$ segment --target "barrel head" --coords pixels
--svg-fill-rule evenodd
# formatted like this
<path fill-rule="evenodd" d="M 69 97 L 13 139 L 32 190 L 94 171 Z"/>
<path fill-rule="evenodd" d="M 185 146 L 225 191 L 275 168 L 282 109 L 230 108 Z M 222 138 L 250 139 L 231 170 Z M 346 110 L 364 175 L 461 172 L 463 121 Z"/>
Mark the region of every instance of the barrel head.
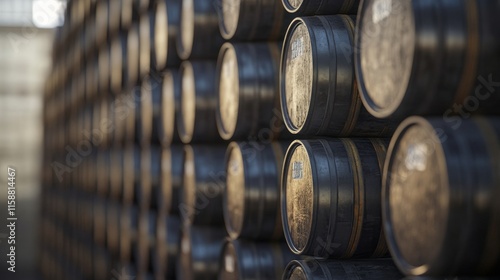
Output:
<path fill-rule="evenodd" d="M 402 123 L 396 132 L 391 142 L 388 153 L 388 159 L 385 165 L 383 184 L 383 210 L 385 230 L 389 246 L 394 257 L 399 260 L 399 265 L 403 265 L 403 271 L 409 271 L 413 274 L 425 274 L 427 266 L 439 260 L 443 243 L 446 237 L 447 232 L 451 190 L 448 181 L 448 172 L 444 152 L 440 141 L 431 124 L 421 117 L 413 117 Z"/>
<path fill-rule="evenodd" d="M 182 192 L 181 203 L 179 206 L 180 214 L 184 221 L 190 222 L 195 214 L 196 192 L 196 177 L 194 157 L 194 151 L 192 146 L 186 145 L 184 148 L 184 160 L 183 183 L 183 187 Z"/>
<path fill-rule="evenodd" d="M 194 39 L 194 31 L 195 25 L 194 21 L 195 16 L 194 5 L 193 0 L 183 0 L 181 6 L 181 16 L 179 32 L 180 38 L 177 42 L 177 51 L 179 56 L 183 59 L 188 59 L 192 51 Z"/>
<path fill-rule="evenodd" d="M 149 13 L 144 13 L 140 16 L 139 23 L 139 39 L 140 37 L 139 46 L 139 73 L 141 77 L 145 75 L 149 72 L 151 65 L 151 42 L 151 38 L 153 34 L 151 34 L 151 22 Z"/>
<path fill-rule="evenodd" d="M 130 85 L 134 84 L 138 78 L 139 72 L 138 74 L 139 68 L 139 34 L 137 24 L 133 24 L 128 32 L 127 43 L 127 84 Z"/>
<path fill-rule="evenodd" d="M 284 7 L 290 12 L 294 12 L 298 10 L 301 6 L 303 4 L 304 0 L 282 0 L 283 2 Z"/>
<path fill-rule="evenodd" d="M 196 91 L 193 68 L 191 63 L 186 61 L 181 66 L 181 77 L 182 81 L 181 98 L 181 110 L 180 119 L 178 123 L 179 134 L 181 139 L 184 143 L 189 143 L 193 136 L 195 124 L 196 100 Z"/>
<path fill-rule="evenodd" d="M 235 280 L 240 279 L 240 274 L 238 264 L 238 258 L 236 249 L 233 242 L 225 242 L 223 249 L 221 253 L 221 265 L 219 273 L 219 279 L 224 280 Z"/>
<path fill-rule="evenodd" d="M 221 49 L 219 56 L 218 66 L 219 88 L 219 99 L 217 119 L 218 130 L 222 138 L 228 140 L 234 135 L 238 120 L 239 98 L 240 91 L 239 90 L 239 71 L 237 55 L 234 47 L 230 43 L 226 43 Z"/>
<path fill-rule="evenodd" d="M 240 15 L 240 0 L 221 0 L 221 4 L 222 14 L 219 10 L 219 26 L 222 37 L 227 40 L 231 39 L 237 31 Z"/>
<path fill-rule="evenodd" d="M 232 142 L 228 148 L 227 155 L 227 167 L 226 165 L 227 180 L 226 191 L 224 199 L 224 215 L 226 228 L 230 237 L 234 239 L 238 238 L 242 230 L 244 218 L 245 200 L 245 174 L 243 157 L 242 152 L 239 146 L 236 142 Z"/>
<path fill-rule="evenodd" d="M 298 140 L 291 144 L 285 157 L 284 171 L 283 176 L 282 196 L 283 218 L 283 224 L 285 228 L 287 242 L 294 253 L 300 253 L 307 245 L 309 238 L 313 217 L 314 196 L 313 183 L 313 177 L 310 159 L 306 147 Z"/>
<path fill-rule="evenodd" d="M 356 54 L 356 69 L 362 100 L 366 108 L 372 115 L 382 118 L 392 115 L 401 103 L 406 94 L 413 68 L 416 39 L 415 22 L 413 11 L 413 1 L 409 0 L 400 1 L 382 0 L 365 0 L 361 5 L 357 23 Z"/>
<path fill-rule="evenodd" d="M 153 105 L 152 88 L 153 84 L 150 78 L 146 77 L 142 80 L 141 89 L 140 112 L 141 115 L 140 118 L 141 127 L 141 131 L 139 131 L 140 135 L 140 140 L 142 146 L 150 143 L 151 139 L 152 130 L 153 122 Z"/>
<path fill-rule="evenodd" d="M 308 28 L 300 18 L 293 21 L 288 30 L 283 49 L 281 68 L 281 75 L 283 79 L 281 82 L 281 101 L 284 119 L 287 126 L 292 133 L 297 133 L 305 123 L 308 115 L 312 97 L 314 73 L 313 64 L 313 51 Z"/>
<path fill-rule="evenodd" d="M 168 47 L 169 42 L 168 41 L 168 27 L 169 29 L 168 22 L 167 5 L 165 0 L 156 2 L 155 13 L 154 38 L 154 45 L 156 64 L 158 70 L 163 69 L 167 63 Z"/>

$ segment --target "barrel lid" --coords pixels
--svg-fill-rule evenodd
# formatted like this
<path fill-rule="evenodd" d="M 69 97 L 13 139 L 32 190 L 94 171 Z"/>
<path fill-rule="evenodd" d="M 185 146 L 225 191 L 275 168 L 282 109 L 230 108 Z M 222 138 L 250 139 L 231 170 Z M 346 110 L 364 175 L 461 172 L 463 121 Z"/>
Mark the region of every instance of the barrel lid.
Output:
<path fill-rule="evenodd" d="M 290 25 L 286 36 L 283 53 L 281 74 L 284 79 L 281 85 L 282 88 L 281 95 L 283 111 L 285 122 L 288 128 L 292 133 L 296 133 L 301 130 L 305 123 L 310 109 L 313 87 L 313 52 L 309 30 L 306 24 L 302 19 L 298 18 Z"/>
<path fill-rule="evenodd" d="M 188 59 L 191 54 L 194 38 L 194 16 L 195 18 L 194 5 L 193 0 L 183 0 L 181 6 L 180 35 L 180 40 L 177 40 L 177 51 L 180 58 L 184 59 Z"/>
<path fill-rule="evenodd" d="M 404 98 L 411 76 L 416 42 L 415 35 L 415 27 L 412 0 L 395 1 L 391 0 L 367 0 L 362 2 L 357 25 L 359 29 L 356 40 L 356 64 L 356 69 L 361 91 L 362 101 L 369 112 L 376 117 L 387 117 L 394 113 Z"/>
<path fill-rule="evenodd" d="M 308 279 L 308 278 L 301 266 L 296 266 L 294 267 L 293 267 L 290 275 L 288 279 L 293 280 L 304 280 Z"/>
<path fill-rule="evenodd" d="M 218 8 L 222 10 L 222 15 L 219 19 L 219 27 L 221 35 L 224 39 L 229 40 L 233 37 L 237 30 L 239 23 L 241 0 L 221 0 L 221 7 Z"/>
<path fill-rule="evenodd" d="M 180 209 L 181 216 L 185 221 L 190 222 L 193 217 L 195 209 L 194 209 L 196 201 L 196 181 L 194 151 L 192 145 L 185 145 L 184 150 L 184 163 L 183 182 L 182 195 Z"/>
<path fill-rule="evenodd" d="M 139 45 L 139 63 L 140 75 L 142 76 L 149 72 L 150 68 L 151 56 L 151 38 L 150 40 L 152 34 L 150 34 L 151 30 L 151 24 L 150 17 L 149 13 L 144 13 L 140 16 L 139 23 L 139 36 L 140 40 Z"/>
<path fill-rule="evenodd" d="M 432 124 L 420 117 L 411 117 L 402 123 L 396 132 L 391 142 L 388 153 L 388 160 L 385 165 L 383 183 L 383 204 L 384 224 L 388 242 L 391 252 L 401 270 L 409 274 L 420 275 L 426 272 L 431 264 L 439 259 L 442 247 L 446 237 L 451 194 L 448 181 L 448 172 L 443 148 Z"/>
<path fill-rule="evenodd" d="M 158 70 L 164 68 L 166 64 L 167 59 L 168 41 L 168 21 L 167 8 L 165 0 L 157 0 L 155 8 L 155 14 L 154 37 L 154 45 L 156 64 Z"/>
<path fill-rule="evenodd" d="M 286 155 L 284 170 L 284 184 L 283 188 L 285 200 L 284 218 L 285 220 L 287 242 L 288 242 L 293 252 L 299 253 L 305 249 L 309 240 L 309 237 L 312 226 L 314 201 L 313 180 L 312 169 L 309 154 L 302 141 L 298 140 L 290 145 Z"/>
<path fill-rule="evenodd" d="M 225 280 L 235 280 L 240 279 L 238 264 L 237 250 L 232 241 L 226 241 L 223 248 L 221 257 L 220 278 L 218 279 Z"/>
<path fill-rule="evenodd" d="M 222 48 L 220 54 L 219 66 L 218 68 L 220 72 L 218 73 L 219 81 L 219 95 L 218 118 L 218 126 L 219 132 L 222 138 L 228 140 L 233 136 L 238 120 L 239 98 L 239 77 L 238 60 L 235 48 L 232 44 L 226 43 Z"/>
<path fill-rule="evenodd" d="M 162 141 L 169 143 L 172 141 L 174 133 L 175 121 L 175 88 L 174 83 L 175 83 L 173 75 L 171 71 L 168 71 L 164 73 L 161 92 L 161 108 L 162 108 L 160 112 L 161 116 L 161 127 L 160 131 L 164 134 L 160 136 Z"/>
<path fill-rule="evenodd" d="M 161 164 L 160 195 L 159 199 L 160 203 L 158 203 L 161 211 L 159 212 L 166 212 L 166 211 L 170 212 L 172 206 L 171 204 L 173 192 L 172 187 L 173 189 L 172 182 L 172 155 L 170 147 L 165 147 L 167 148 L 162 148 L 161 157 Z"/>
<path fill-rule="evenodd" d="M 300 8 L 305 0 L 282 0 L 283 4 L 285 8 L 288 12 L 293 13 L 300 9 Z"/>
<path fill-rule="evenodd" d="M 181 66 L 182 85 L 181 102 L 181 118 L 179 124 L 179 133 L 181 140 L 185 143 L 189 143 L 193 137 L 195 122 L 196 101 L 195 86 L 195 81 L 194 72 L 191 62 L 185 61 Z"/>
<path fill-rule="evenodd" d="M 140 118 L 141 126 L 140 136 L 142 144 L 146 144 L 151 141 L 151 137 L 153 122 L 153 111 L 152 88 L 152 84 L 150 79 L 146 76 L 143 80 L 141 86 L 140 109 L 140 114 L 141 114 Z"/>
<path fill-rule="evenodd" d="M 242 152 L 239 145 L 235 142 L 232 142 L 228 148 L 227 164 L 226 169 L 227 177 L 227 181 L 224 205 L 224 216 L 227 230 L 230 237 L 234 239 L 238 238 L 241 232 L 243 225 L 245 202 L 245 171 Z"/>
<path fill-rule="evenodd" d="M 123 57 L 124 52 L 122 43 L 121 34 L 115 38 L 111 44 L 110 58 L 111 62 L 111 67 L 110 71 L 111 71 L 110 75 L 111 83 L 111 87 L 115 94 L 118 94 L 121 89 L 122 81 L 122 76 L 123 62 L 124 64 Z"/>
<path fill-rule="evenodd" d="M 139 62 L 139 35 L 137 26 L 133 25 L 129 30 L 127 40 L 127 65 L 128 83 L 134 83 L 138 76 Z"/>

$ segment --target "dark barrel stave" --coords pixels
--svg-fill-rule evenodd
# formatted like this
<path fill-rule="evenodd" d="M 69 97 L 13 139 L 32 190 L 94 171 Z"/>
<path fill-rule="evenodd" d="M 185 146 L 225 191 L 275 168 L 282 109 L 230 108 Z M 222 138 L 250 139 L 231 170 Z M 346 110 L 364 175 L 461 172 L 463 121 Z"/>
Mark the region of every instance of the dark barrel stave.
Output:
<path fill-rule="evenodd" d="M 180 215 L 184 222 L 196 225 L 204 225 L 219 226 L 224 224 L 222 204 L 225 185 L 225 146 L 189 145 L 184 145 L 184 158 L 183 180 L 181 192 L 179 208 Z"/>
<path fill-rule="evenodd" d="M 217 110 L 217 128 L 221 137 L 225 139 L 242 140 L 268 137 L 275 138 L 288 135 L 282 123 L 279 102 L 279 66 L 280 52 L 278 43 L 243 43 L 235 44 L 227 43 L 222 46 L 218 60 L 216 82 L 218 99 Z"/>
<path fill-rule="evenodd" d="M 311 259 L 297 260 L 291 261 L 286 268 L 282 280 L 311 280 L 315 279 L 342 280 L 346 279 L 367 280 L 399 280 L 403 276 L 398 270 L 391 259 L 350 260 L 339 260 L 317 259 L 309 258 Z"/>
<path fill-rule="evenodd" d="M 326 258 L 350 258 L 381 257 L 387 255 L 387 247 L 382 229 L 381 196 L 382 167 L 386 151 L 385 140 L 355 139 L 326 139 L 322 140 L 296 140 L 290 146 L 286 154 L 283 168 L 281 206 L 284 233 L 288 244 L 294 253 Z"/>
<path fill-rule="evenodd" d="M 499 13 L 500 1 L 417 1 L 386 1 L 364 0 L 361 5 L 357 24 L 355 61 L 359 87 L 364 105 L 371 114 L 380 118 L 392 118 L 400 120 L 412 115 L 442 115 L 451 122 L 459 123 L 459 119 L 472 113 L 487 114 L 499 114 L 500 95 L 492 93 L 497 89 L 500 76 L 500 31 L 497 27 L 500 23 Z"/>
<path fill-rule="evenodd" d="M 256 1 L 234 0 L 217 0 L 216 4 L 217 12 L 219 15 L 219 27 L 222 37 L 227 40 L 242 41 L 247 41 L 278 40 L 282 39 L 286 31 L 288 25 L 293 18 L 284 8 L 280 1 Z"/>
<path fill-rule="evenodd" d="M 296 16 L 317 15 L 323 15 L 346 14 L 356 14 L 359 6 L 360 0 L 337 0 L 333 1 L 329 0 L 282 0 L 283 5 L 287 11 L 291 13 Z"/>
<path fill-rule="evenodd" d="M 315 135 L 345 137 L 349 136 L 382 137 L 391 135 L 396 125 L 386 120 L 380 120 L 370 115 L 362 105 L 357 86 L 354 68 L 354 16 L 338 15 L 334 16 L 322 16 L 298 18 L 291 23 L 286 35 L 281 60 L 281 103 L 284 121 L 289 131 L 294 134 L 311 136 Z"/>
<path fill-rule="evenodd" d="M 186 144 L 193 142 L 216 142 L 220 140 L 216 125 L 217 96 L 215 84 L 215 76 L 216 64 L 211 61 L 198 61 L 194 62 L 186 61 L 182 63 L 180 70 L 181 80 L 181 97 L 180 102 L 181 112 L 177 121 L 178 132 L 182 142 Z"/>
<path fill-rule="evenodd" d="M 255 142 L 233 142 L 227 147 L 226 158 L 226 187 L 224 193 L 223 206 L 226 229 L 232 239 L 247 238 L 254 240 L 278 240 L 283 238 L 280 207 L 280 189 L 281 173 L 284 155 L 289 142 L 266 144 Z"/>
<path fill-rule="evenodd" d="M 399 268 L 407 275 L 443 276 L 466 275 L 477 276 L 500 275 L 500 205 L 494 200 L 500 196 L 500 118 L 475 118 L 464 120 L 458 128 L 440 118 L 411 117 L 404 121 L 397 130 L 390 144 L 384 170 L 382 199 L 384 226 L 390 250 Z"/>

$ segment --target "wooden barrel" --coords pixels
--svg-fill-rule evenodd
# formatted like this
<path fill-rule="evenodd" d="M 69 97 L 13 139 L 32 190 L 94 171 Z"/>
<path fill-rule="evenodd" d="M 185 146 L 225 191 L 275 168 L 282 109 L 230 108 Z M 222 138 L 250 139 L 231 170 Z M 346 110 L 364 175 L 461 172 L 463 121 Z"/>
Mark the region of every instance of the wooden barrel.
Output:
<path fill-rule="evenodd" d="M 110 84 L 111 92 L 116 95 L 120 94 L 123 89 L 125 89 L 128 74 L 127 61 L 127 40 L 128 34 L 124 31 L 122 31 L 112 40 L 110 48 L 110 58 L 111 62 L 110 77 Z"/>
<path fill-rule="evenodd" d="M 184 224 L 182 227 L 181 233 L 178 259 L 176 271 L 178 280 L 187 279 L 198 280 L 213 279 L 217 279 L 217 275 L 219 270 L 219 258 L 224 239 L 225 233 L 222 229 L 210 227 L 200 227 Z"/>
<path fill-rule="evenodd" d="M 151 68 L 155 67 L 152 63 L 154 63 L 155 59 L 154 46 L 154 25 L 155 21 L 153 12 L 148 11 L 141 14 L 139 20 L 139 73 L 140 77 L 143 77 L 149 73 Z"/>
<path fill-rule="evenodd" d="M 200 61 L 194 62 L 186 61 L 182 63 L 180 70 L 181 80 L 181 93 L 180 104 L 181 112 L 177 121 L 178 132 L 182 142 L 186 144 L 193 142 L 216 142 L 221 139 L 217 131 L 216 118 L 217 96 L 215 86 L 215 76 L 216 64 L 211 61 Z"/>
<path fill-rule="evenodd" d="M 124 164 L 123 178 L 122 201 L 124 205 L 131 205 L 138 202 L 135 189 L 139 189 L 140 179 L 140 173 L 141 171 L 140 166 L 141 158 L 140 151 L 139 147 L 132 143 L 128 143 L 124 148 L 124 153 L 123 166 Z"/>
<path fill-rule="evenodd" d="M 280 279 L 287 264 L 296 257 L 289 249 L 285 243 L 263 243 L 240 240 L 226 240 L 220 254 L 220 267 L 218 280 L 230 280 L 239 279 L 243 280 L 248 279 L 271 280 Z"/>
<path fill-rule="evenodd" d="M 252 43 L 242 44 L 235 44 L 227 43 L 222 46 L 218 60 L 216 81 L 218 98 L 217 111 L 217 126 L 220 136 L 224 139 L 246 140 L 250 137 L 262 141 L 287 135 L 281 119 L 281 113 L 279 107 L 279 59 L 280 55 L 279 44 L 275 43 L 265 44 Z"/>
<path fill-rule="evenodd" d="M 289 131 L 294 134 L 309 136 L 317 135 L 342 137 L 351 136 L 371 136 L 375 137 L 390 136 L 396 125 L 383 120 L 379 120 L 369 114 L 363 107 L 356 84 L 353 56 L 354 16 L 338 15 L 334 16 L 322 16 L 298 18 L 292 22 L 287 32 L 282 54 L 281 71 L 281 103 L 284 121 Z"/>
<path fill-rule="evenodd" d="M 459 122 L 458 118 L 468 117 L 472 113 L 499 114 L 500 95 L 493 94 L 498 85 L 495 81 L 500 77 L 500 31 L 497 27 L 500 23 L 498 15 L 499 1 L 456 1 L 437 4 L 417 1 L 375 1 L 371 0 L 362 2 L 358 19 L 358 30 L 356 38 L 356 69 L 363 102 L 368 111 L 376 117 L 401 119 L 411 115 L 442 115 L 451 122 Z"/>
<path fill-rule="evenodd" d="M 169 69 L 163 74 L 162 86 L 160 98 L 160 114 L 158 132 L 158 136 L 160 141 L 163 146 L 168 146 L 175 142 L 179 142 L 180 140 L 176 123 L 177 118 L 179 118 L 180 106 L 181 84 L 180 76 L 178 71 Z"/>
<path fill-rule="evenodd" d="M 155 58 L 156 70 L 162 70 L 167 67 L 176 67 L 180 65 L 181 61 L 177 54 L 176 47 L 176 42 L 178 38 L 178 32 L 180 20 L 180 12 L 181 0 L 157 0 L 155 8 L 155 31 L 154 40 Z"/>
<path fill-rule="evenodd" d="M 327 0 L 282 0 L 283 5 L 286 10 L 291 13 L 295 16 L 318 15 L 350 14 L 356 14 L 359 6 L 360 0 L 341 0 L 332 2 Z"/>
<path fill-rule="evenodd" d="M 494 200 L 500 196 L 500 118 L 476 118 L 463 121 L 458 128 L 440 118 L 425 119 L 420 117 L 411 117 L 404 121 L 397 130 L 390 144 L 384 171 L 382 198 L 384 225 L 389 247 L 397 265 L 407 275 L 500 275 L 500 205 Z"/>
<path fill-rule="evenodd" d="M 120 239 L 120 230 L 121 230 L 119 225 L 121 208 L 120 208 L 118 203 L 114 201 L 109 203 L 109 200 L 106 204 L 106 247 L 110 253 L 110 255 L 114 258 L 119 256 Z"/>
<path fill-rule="evenodd" d="M 236 0 L 218 0 L 216 6 L 219 17 L 219 27 L 222 37 L 227 40 L 242 41 L 250 41 L 269 40 L 273 41 L 282 39 L 290 22 L 293 18 L 289 13 L 285 11 L 282 4 L 278 1 L 262 1 L 258 2 L 254 1 Z"/>
<path fill-rule="evenodd" d="M 184 145 L 184 153 L 183 186 L 181 190 L 179 209 L 180 215 L 184 222 L 190 223 L 196 225 L 206 225 L 215 226 L 224 225 L 222 204 L 225 185 L 225 146 L 205 145 L 194 146 L 188 145 Z"/>
<path fill-rule="evenodd" d="M 96 180 L 95 193 L 100 196 L 104 198 L 108 196 L 109 186 L 109 178 L 110 158 L 110 154 L 108 150 L 102 148 L 97 150 L 96 157 L 96 165 L 95 169 L 96 175 Z"/>
<path fill-rule="evenodd" d="M 110 158 L 109 175 L 110 179 L 109 180 L 109 192 L 108 190 L 110 200 L 115 201 L 121 201 L 122 195 L 122 189 L 124 166 L 123 167 L 124 155 L 123 148 L 115 146 L 110 151 Z"/>
<path fill-rule="evenodd" d="M 388 253 L 382 228 L 381 197 L 381 172 L 386 152 L 385 140 L 355 139 L 331 139 L 329 140 L 296 140 L 290 146 L 284 159 L 282 186 L 282 197 L 281 201 L 283 226 L 286 240 L 292 251 L 297 254 L 326 258 L 381 257 Z"/>
<path fill-rule="evenodd" d="M 154 272 L 156 279 L 176 279 L 176 263 L 180 241 L 180 231 L 181 223 L 179 217 L 172 215 L 167 215 L 164 211 L 163 213 L 159 212 L 156 229 L 157 229 L 156 236 L 156 247 L 154 261 L 153 259 Z"/>
<path fill-rule="evenodd" d="M 139 44 L 140 40 L 139 35 L 139 28 L 137 23 L 133 23 L 128 31 L 127 44 L 127 80 L 125 83 L 130 87 L 135 85 L 139 78 L 139 59 L 140 61 L 139 48 L 140 50 Z"/>
<path fill-rule="evenodd" d="M 135 0 L 121 0 L 120 27 L 121 30 L 128 30 L 132 24 L 133 18 L 133 9 L 134 11 L 133 2 Z"/>
<path fill-rule="evenodd" d="M 142 144 L 141 133 L 142 130 L 141 125 L 141 111 L 140 113 L 141 105 L 141 86 L 136 86 L 129 90 L 125 93 L 124 104 L 124 108 L 123 113 L 125 117 L 125 126 L 124 130 L 125 136 L 125 142 L 133 143 Z"/>
<path fill-rule="evenodd" d="M 122 0 L 109 0 L 109 7 L 108 28 L 108 35 L 110 38 L 114 36 L 118 31 L 120 26 L 121 16 Z"/>
<path fill-rule="evenodd" d="M 140 113 L 141 132 L 139 132 L 140 136 L 140 142 L 142 146 L 149 145 L 155 145 L 159 144 L 159 137 L 158 139 L 161 114 L 161 105 L 160 101 L 162 93 L 162 78 L 158 73 L 153 73 L 143 78 L 141 86 Z"/>
<path fill-rule="evenodd" d="M 346 279 L 369 280 L 399 280 L 403 276 L 398 270 L 391 259 L 350 260 L 339 260 L 317 259 L 310 258 L 303 260 L 294 260 L 289 263 L 284 272 L 282 280 L 305 280 L 322 279 L 341 280 Z"/>
<path fill-rule="evenodd" d="M 157 205 L 156 200 L 152 195 L 157 193 L 160 183 L 161 169 L 160 171 L 161 159 L 161 148 L 156 145 L 142 147 L 140 153 L 140 174 L 139 183 L 135 187 L 135 197 L 141 211 L 145 211 L 149 209 L 156 209 Z"/>
<path fill-rule="evenodd" d="M 132 206 L 123 205 L 121 210 L 120 217 L 120 236 L 119 261 L 126 263 L 131 262 L 132 258 L 132 245 L 134 241 L 137 237 L 138 227 L 138 216 L 136 208 Z"/>
<path fill-rule="evenodd" d="M 180 145 L 172 145 L 171 147 L 162 147 L 161 158 L 160 189 L 157 195 L 158 201 L 157 200 L 158 208 L 159 213 L 167 213 L 175 215 L 179 215 L 180 194 L 182 186 L 183 168 L 183 147 Z"/>
<path fill-rule="evenodd" d="M 106 246 L 106 218 L 105 200 L 99 197 L 95 197 L 93 201 L 93 219 L 92 232 L 91 237 L 94 243 L 102 247 Z"/>
<path fill-rule="evenodd" d="M 96 44 L 98 48 L 102 45 L 105 44 L 106 40 L 108 37 L 108 29 L 109 7 L 109 1 L 96 1 L 95 12 L 95 19 L 94 17 L 95 22 L 96 34 L 95 32 L 96 40 Z"/>
<path fill-rule="evenodd" d="M 177 43 L 176 47 L 179 57 L 184 60 L 191 59 L 213 59 L 217 58 L 218 51 L 223 43 L 223 39 L 220 34 L 218 24 L 218 16 L 216 6 L 213 1 L 199 0 L 183 0 L 181 3 L 181 9 L 180 20 Z"/>
<path fill-rule="evenodd" d="M 113 118 L 114 128 L 112 132 L 112 136 L 113 140 L 112 145 L 116 145 L 123 146 L 125 141 L 126 120 L 128 116 L 131 109 L 129 105 L 126 101 L 126 96 L 123 92 L 121 95 L 115 96 L 115 98 L 112 102 L 111 114 L 111 118 Z M 85 127 L 85 124 L 82 125 Z M 85 122 L 85 120 L 82 121 Z M 85 131 L 85 129 L 82 130 Z"/>
<path fill-rule="evenodd" d="M 283 238 L 280 207 L 280 191 L 281 171 L 285 152 L 288 146 L 289 142 L 262 144 L 258 142 L 233 142 L 227 147 L 226 158 L 226 187 L 224 193 L 223 207 L 226 229 L 232 239 L 245 238 L 256 240 L 278 240 Z"/>
<path fill-rule="evenodd" d="M 110 89 L 110 76 L 111 70 L 110 49 L 108 45 L 104 45 L 100 50 L 98 56 L 98 72 L 99 70 L 98 87 L 99 95 L 101 96 L 104 94 L 108 94 Z"/>
<path fill-rule="evenodd" d="M 150 255 L 151 257 L 151 251 L 153 251 L 156 246 L 156 212 L 144 210 L 146 211 L 139 213 L 138 224 L 138 232 L 136 246 L 134 249 L 137 271 L 138 275 L 142 276 L 149 274 L 152 270 Z"/>

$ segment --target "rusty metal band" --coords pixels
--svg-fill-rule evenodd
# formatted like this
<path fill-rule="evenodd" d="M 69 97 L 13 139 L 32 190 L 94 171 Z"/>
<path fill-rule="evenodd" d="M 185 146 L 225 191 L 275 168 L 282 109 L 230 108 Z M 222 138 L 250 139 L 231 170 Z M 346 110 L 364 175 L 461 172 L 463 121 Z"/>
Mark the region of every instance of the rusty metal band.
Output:
<path fill-rule="evenodd" d="M 464 104 L 466 99 L 470 94 L 476 78 L 475 75 L 477 72 L 477 63 L 479 51 L 479 31 L 478 12 L 476 0 L 466 0 L 465 3 L 466 16 L 467 20 L 467 42 L 465 60 L 462 76 L 459 83 L 455 97 L 455 103 L 460 104 Z"/>

